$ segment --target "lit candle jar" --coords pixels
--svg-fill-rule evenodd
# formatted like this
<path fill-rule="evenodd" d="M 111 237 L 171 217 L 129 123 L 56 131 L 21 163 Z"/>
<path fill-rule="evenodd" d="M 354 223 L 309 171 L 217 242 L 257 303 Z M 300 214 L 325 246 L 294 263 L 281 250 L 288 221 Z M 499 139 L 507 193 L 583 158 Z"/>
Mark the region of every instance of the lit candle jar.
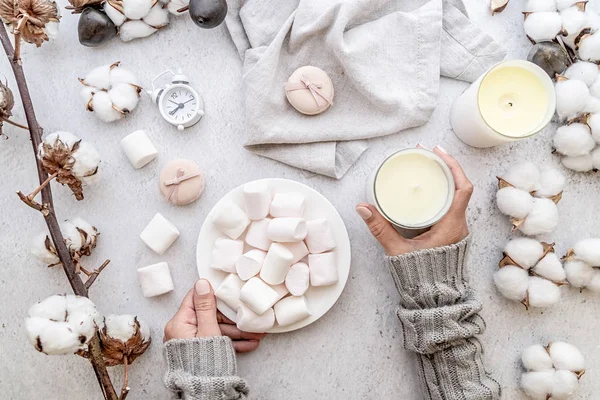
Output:
<path fill-rule="evenodd" d="M 374 205 L 387 220 L 398 227 L 406 229 L 421 229 L 429 227 L 437 222 L 448 212 L 454 196 L 455 184 L 450 169 L 442 159 L 431 151 L 419 148 L 412 148 L 398 151 L 387 158 L 372 175 L 367 186 L 367 197 L 369 202 Z"/>
<path fill-rule="evenodd" d="M 466 144 L 475 147 L 484 148 L 531 137 L 543 129 L 551 120 L 555 112 L 556 101 L 553 83 L 547 74 L 538 66 L 530 62 L 522 60 L 514 60 L 500 63 L 490 69 L 476 81 L 455 101 L 450 114 L 450 121 L 455 134 Z"/>

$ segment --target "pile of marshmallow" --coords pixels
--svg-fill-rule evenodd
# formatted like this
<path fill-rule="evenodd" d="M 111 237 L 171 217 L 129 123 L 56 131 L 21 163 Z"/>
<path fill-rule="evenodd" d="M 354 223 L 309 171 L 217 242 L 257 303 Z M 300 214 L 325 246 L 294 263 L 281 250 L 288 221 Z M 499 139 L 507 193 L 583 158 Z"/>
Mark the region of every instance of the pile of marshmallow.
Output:
<path fill-rule="evenodd" d="M 310 286 L 328 286 L 338 282 L 338 270 L 335 251 L 336 243 L 328 220 L 322 218 L 305 221 L 304 216 L 306 200 L 302 194 L 293 192 L 272 194 L 265 181 L 254 181 L 243 186 L 243 207 L 230 202 L 221 206 L 216 212 L 213 223 L 225 236 L 215 240 L 210 267 L 229 273 L 215 291 L 219 303 L 223 303 L 232 310 L 237 312 L 236 321 L 238 329 L 249 332 L 265 332 L 277 325 L 286 326 L 296 323 L 310 316 L 311 312 L 304 296 Z"/>

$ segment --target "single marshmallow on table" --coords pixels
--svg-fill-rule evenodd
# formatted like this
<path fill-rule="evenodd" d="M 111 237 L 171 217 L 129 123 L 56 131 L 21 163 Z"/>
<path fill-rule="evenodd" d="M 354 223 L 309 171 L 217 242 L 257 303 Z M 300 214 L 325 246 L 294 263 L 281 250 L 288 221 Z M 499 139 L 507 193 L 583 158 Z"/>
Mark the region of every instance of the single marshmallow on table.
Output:
<path fill-rule="evenodd" d="M 239 307 L 241 303 L 239 299 L 241 289 L 244 283 L 236 274 L 229 274 L 222 282 L 219 286 L 215 291 L 215 296 L 224 303 L 230 308 L 235 311 Z"/>
<path fill-rule="evenodd" d="M 240 237 L 250 223 L 250 220 L 242 209 L 233 203 L 229 203 L 222 206 L 218 209 L 214 218 L 213 223 L 224 233 L 232 239 L 236 239 Z"/>
<path fill-rule="evenodd" d="M 308 258 L 309 262 L 310 278 L 310 284 L 313 286 L 327 286 L 336 283 L 339 279 L 335 253 L 331 252 L 330 253 L 314 254 L 310 254 Z"/>
<path fill-rule="evenodd" d="M 337 246 L 329 223 L 327 219 L 322 218 L 308 221 L 306 222 L 307 226 L 307 235 L 305 241 L 310 253 L 314 254 L 323 253 L 333 249 Z"/>
<path fill-rule="evenodd" d="M 305 220 L 298 218 L 282 217 L 284 218 L 275 218 L 270 221 L 268 226 L 267 235 L 269 239 L 275 242 L 298 242 L 304 240 L 307 234 L 307 226 Z"/>
<path fill-rule="evenodd" d="M 305 198 L 302 194 L 290 192 L 292 193 L 278 193 L 274 195 L 271 203 L 270 210 L 270 215 L 277 218 L 280 217 L 302 217 L 304 212 L 305 204 Z"/>
<path fill-rule="evenodd" d="M 287 248 L 282 245 L 274 242 L 269 249 L 265 258 L 260 274 L 261 279 L 265 282 L 271 285 L 277 285 L 283 283 L 290 267 L 292 263 L 293 255 Z"/>
<path fill-rule="evenodd" d="M 261 315 L 269 309 L 278 301 L 279 295 L 276 291 L 260 279 L 256 277 L 253 277 L 245 283 L 240 292 L 239 300 L 251 309 L 256 314 Z"/>
<path fill-rule="evenodd" d="M 156 158 L 158 152 L 146 134 L 144 130 L 138 130 L 124 137 L 121 141 L 121 147 L 131 164 L 136 170 L 146 165 L 151 161 Z"/>
<path fill-rule="evenodd" d="M 164 261 L 159 263 L 140 268 L 137 270 L 138 278 L 142 291 L 144 297 L 152 297 L 161 295 L 172 291 L 174 287 L 168 264 Z"/>
<path fill-rule="evenodd" d="M 304 319 L 311 315 L 304 296 L 291 296 L 279 301 L 274 307 L 275 315 L 279 326 L 288 326 Z"/>
<path fill-rule="evenodd" d="M 242 241 L 238 240 L 234 240 L 227 238 L 219 238 L 214 242 L 210 267 L 216 269 L 231 273 L 236 273 L 236 263 L 243 252 L 244 245 Z"/>
<path fill-rule="evenodd" d="M 267 231 L 271 219 L 266 217 L 265 219 L 254 221 L 251 223 L 246 234 L 245 240 L 247 244 L 251 246 L 262 250 L 267 251 L 272 243 L 272 241 L 268 238 Z"/>
<path fill-rule="evenodd" d="M 267 253 L 264 251 L 256 249 L 252 249 L 239 257 L 235 265 L 236 269 L 238 275 L 241 280 L 246 281 L 251 278 L 257 275 L 260 271 L 264 262 Z"/>
<path fill-rule="evenodd" d="M 309 267 L 304 263 L 298 263 L 291 266 L 287 274 L 285 279 L 285 283 L 286 287 L 290 293 L 294 296 L 301 296 L 305 294 L 308 289 L 309 285 Z"/>
<path fill-rule="evenodd" d="M 236 324 L 238 329 L 245 332 L 263 333 L 272 328 L 275 322 L 275 317 L 273 309 L 271 307 L 261 315 L 258 315 L 242 303 L 240 305 L 237 309 Z"/>
<path fill-rule="evenodd" d="M 287 248 L 291 251 L 293 255 L 292 264 L 294 264 L 301 260 L 309 254 L 309 251 L 306 245 L 303 241 L 299 241 L 301 242 L 289 243 L 281 243 Z"/>
<path fill-rule="evenodd" d="M 271 194 L 267 184 L 263 181 L 255 181 L 247 184 L 243 186 L 243 194 L 245 209 L 248 218 L 252 220 L 260 220 L 267 217 L 269 213 L 271 202 Z"/>
<path fill-rule="evenodd" d="M 180 233 L 176 227 L 162 215 L 160 213 L 156 213 L 152 219 L 140 234 L 140 237 L 145 244 L 158 254 L 162 255 L 175 241 L 179 237 Z"/>
<path fill-rule="evenodd" d="M 192 203 L 200 197 L 204 190 L 205 184 L 204 177 L 201 170 L 194 161 L 183 159 L 175 159 L 168 163 L 161 171 L 159 178 L 159 189 L 165 200 L 175 205 L 186 205 Z"/>

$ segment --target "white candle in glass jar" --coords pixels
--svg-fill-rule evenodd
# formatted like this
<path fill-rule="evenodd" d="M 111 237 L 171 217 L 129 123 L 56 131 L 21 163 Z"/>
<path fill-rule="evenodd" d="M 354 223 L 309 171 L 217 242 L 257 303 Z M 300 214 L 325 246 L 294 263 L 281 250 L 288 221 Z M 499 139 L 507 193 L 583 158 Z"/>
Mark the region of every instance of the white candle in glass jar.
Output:
<path fill-rule="evenodd" d="M 522 60 L 514 60 L 500 63 L 491 68 L 476 81 L 455 101 L 450 114 L 451 125 L 456 135 L 465 143 L 474 147 L 489 147 L 530 137 L 542 130 L 550 121 L 555 112 L 556 101 L 553 83 L 547 74 L 538 66 L 530 62 Z"/>
<path fill-rule="evenodd" d="M 415 148 L 401 150 L 393 154 L 385 160 L 373 174 L 368 182 L 367 193 L 368 201 L 376 206 L 382 215 L 396 226 L 407 229 L 419 229 L 428 227 L 439 221 L 447 212 L 452 202 L 455 188 L 454 181 L 450 170 L 443 160 L 430 150 Z"/>

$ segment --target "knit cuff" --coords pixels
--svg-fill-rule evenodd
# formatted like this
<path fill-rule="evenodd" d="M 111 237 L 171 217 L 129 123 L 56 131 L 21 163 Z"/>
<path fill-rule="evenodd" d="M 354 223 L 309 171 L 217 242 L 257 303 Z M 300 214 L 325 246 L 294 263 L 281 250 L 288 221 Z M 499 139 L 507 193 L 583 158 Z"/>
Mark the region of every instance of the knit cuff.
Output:
<path fill-rule="evenodd" d="M 164 346 L 168 369 L 167 376 L 183 372 L 188 373 L 194 376 L 219 377 L 236 375 L 236 364 L 235 351 L 231 341 L 226 335 L 206 338 L 174 339 L 166 342 Z"/>
<path fill-rule="evenodd" d="M 464 265 L 469 239 L 465 238 L 457 244 L 436 248 L 417 251 L 399 256 L 388 257 L 389 268 L 399 293 L 401 306 L 407 309 L 419 309 L 440 307 L 455 304 L 468 290 Z"/>

